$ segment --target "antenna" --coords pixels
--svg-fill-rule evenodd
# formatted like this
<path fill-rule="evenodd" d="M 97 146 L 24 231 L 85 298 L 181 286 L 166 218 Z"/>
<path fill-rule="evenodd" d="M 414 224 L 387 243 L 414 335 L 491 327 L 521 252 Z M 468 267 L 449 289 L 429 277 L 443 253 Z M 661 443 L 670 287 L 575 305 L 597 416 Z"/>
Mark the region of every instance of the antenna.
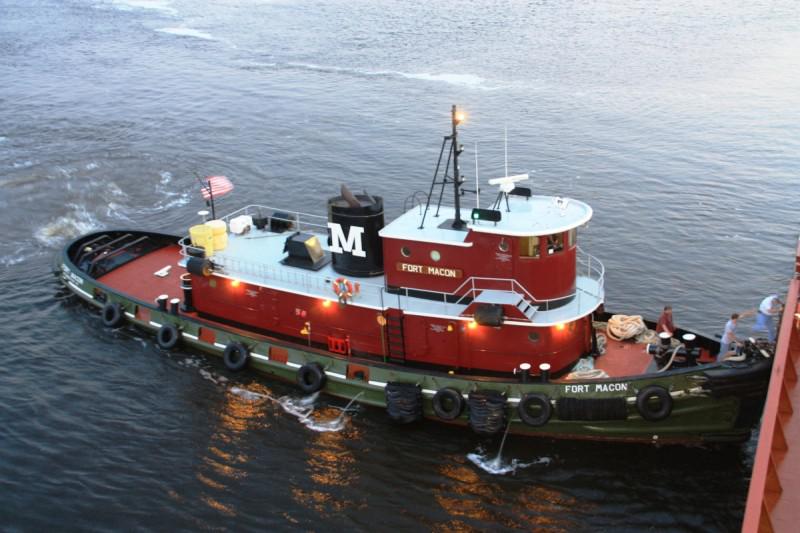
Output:
<path fill-rule="evenodd" d="M 507 142 L 507 125 L 504 125 L 504 176 L 508 176 L 508 163 Z"/>
<path fill-rule="evenodd" d="M 460 197 L 461 193 L 460 188 L 461 184 L 460 169 L 458 159 L 459 155 L 464 148 L 458 144 L 457 131 L 457 125 L 463 121 L 464 117 L 463 113 L 458 113 L 456 105 L 453 104 L 451 114 L 452 130 L 451 141 L 453 164 L 453 175 L 454 193 L 455 213 L 452 228 L 458 230 L 465 228 L 465 223 L 460 216 Z"/>
<path fill-rule="evenodd" d="M 498 209 L 503 199 L 505 199 L 507 211 L 510 211 L 510 207 L 508 199 L 508 195 L 516 188 L 516 183 L 528 180 L 530 176 L 527 174 L 518 174 L 518 175 L 499 177 L 501 178 L 493 178 L 488 181 L 490 185 L 499 185 L 499 192 L 493 205 L 493 209 Z"/>
<path fill-rule="evenodd" d="M 478 165 L 478 145 L 475 141 L 475 167 L 476 197 L 476 208 L 480 208 L 480 192 L 479 188 Z"/>

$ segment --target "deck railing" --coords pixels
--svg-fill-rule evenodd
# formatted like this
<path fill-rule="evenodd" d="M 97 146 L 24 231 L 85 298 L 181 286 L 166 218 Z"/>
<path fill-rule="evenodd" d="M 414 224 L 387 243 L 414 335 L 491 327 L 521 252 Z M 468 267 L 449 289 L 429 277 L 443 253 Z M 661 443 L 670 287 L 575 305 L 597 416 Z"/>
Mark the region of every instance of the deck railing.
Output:
<path fill-rule="evenodd" d="M 283 222 L 288 222 L 292 223 L 292 229 L 298 231 L 303 231 L 307 230 L 318 231 L 320 230 L 327 231 L 327 216 L 311 214 L 256 204 L 251 204 L 226 215 L 222 218 L 226 223 L 237 216 L 248 215 L 255 217 L 263 218 L 267 220 L 267 226 L 274 219 Z"/>
<path fill-rule="evenodd" d="M 382 304 L 385 298 L 396 298 L 398 307 L 405 310 L 410 307 L 410 298 L 418 298 L 421 294 L 426 300 L 444 304 L 449 313 L 456 310 L 459 315 L 470 301 L 486 289 L 515 295 L 544 312 L 567 300 L 576 299 L 579 307 L 583 298 L 589 297 L 594 301 L 603 299 L 605 266 L 596 258 L 578 247 L 576 257 L 576 275 L 588 278 L 597 282 L 596 291 L 591 291 L 578 287 L 570 294 L 548 299 L 538 299 L 516 280 L 511 278 L 494 278 L 473 276 L 467 279 L 455 290 L 448 292 L 404 287 L 393 289 L 390 296 L 384 284 L 360 282 L 360 291 L 365 292 L 376 292 Z M 297 269 L 289 269 L 233 258 L 222 253 L 214 255 L 213 262 L 228 275 L 243 274 L 285 283 L 311 291 L 327 291 L 331 290 L 330 279 Z M 253 204 L 233 212 L 223 218 L 226 222 L 239 215 L 253 215 L 269 219 L 273 217 L 285 222 L 287 214 L 294 225 L 293 230 L 327 231 L 327 217 Z M 191 246 L 190 237 L 186 236 L 179 241 L 182 255 L 189 256 L 187 248 Z"/>

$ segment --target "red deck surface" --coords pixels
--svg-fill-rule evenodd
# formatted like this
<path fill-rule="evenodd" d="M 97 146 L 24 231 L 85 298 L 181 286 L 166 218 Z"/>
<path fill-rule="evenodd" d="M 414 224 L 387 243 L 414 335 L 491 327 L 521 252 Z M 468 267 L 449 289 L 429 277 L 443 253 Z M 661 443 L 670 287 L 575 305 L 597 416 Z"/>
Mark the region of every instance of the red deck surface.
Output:
<path fill-rule="evenodd" d="M 606 353 L 602 356 L 597 358 L 595 362 L 595 368 L 603 370 L 611 377 L 629 376 L 643 373 L 647 369 L 653 359 L 649 354 L 645 353 L 646 344 L 631 342 L 633 341 L 617 341 L 609 338 L 606 345 Z"/>
<path fill-rule="evenodd" d="M 800 532 L 800 390 L 797 371 L 800 366 L 800 245 L 797 255 L 795 276 L 790 285 L 780 329 L 767 400 L 765 406 L 742 529 L 745 533 L 766 532 Z"/>
<path fill-rule="evenodd" d="M 122 266 L 99 278 L 99 281 L 124 294 L 138 299 L 153 303 L 159 295 L 166 294 L 171 298 L 177 297 L 182 299 L 182 292 L 180 286 L 180 275 L 186 271 L 176 264 L 181 257 L 179 245 L 172 245 L 143 256 Z M 162 278 L 153 274 L 169 265 L 173 266 L 167 276 Z"/>

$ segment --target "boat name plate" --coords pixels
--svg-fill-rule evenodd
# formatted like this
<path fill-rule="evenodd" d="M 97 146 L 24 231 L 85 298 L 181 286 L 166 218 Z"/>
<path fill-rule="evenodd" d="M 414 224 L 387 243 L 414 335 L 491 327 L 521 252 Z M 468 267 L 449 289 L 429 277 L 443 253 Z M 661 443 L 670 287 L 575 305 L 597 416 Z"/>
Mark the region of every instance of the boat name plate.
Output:
<path fill-rule="evenodd" d="M 398 271 L 411 273 L 459 279 L 463 277 L 463 273 L 461 269 L 457 269 L 448 267 L 440 267 L 429 265 L 414 264 L 402 262 L 399 262 L 395 265 Z"/>
<path fill-rule="evenodd" d="M 624 392 L 628 390 L 628 383 L 597 383 L 593 384 L 572 384 L 564 386 L 564 392 L 570 394 L 570 393 L 577 394 L 584 394 L 600 392 Z"/>

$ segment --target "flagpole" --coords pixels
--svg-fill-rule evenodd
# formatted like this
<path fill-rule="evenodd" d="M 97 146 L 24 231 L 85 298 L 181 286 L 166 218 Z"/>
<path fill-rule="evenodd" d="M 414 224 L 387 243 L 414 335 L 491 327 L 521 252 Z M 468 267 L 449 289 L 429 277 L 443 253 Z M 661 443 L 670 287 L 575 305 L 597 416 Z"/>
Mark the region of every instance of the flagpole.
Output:
<path fill-rule="evenodd" d="M 212 220 L 216 220 L 215 209 L 212 184 L 210 179 L 208 179 L 208 185 L 212 215 Z"/>

